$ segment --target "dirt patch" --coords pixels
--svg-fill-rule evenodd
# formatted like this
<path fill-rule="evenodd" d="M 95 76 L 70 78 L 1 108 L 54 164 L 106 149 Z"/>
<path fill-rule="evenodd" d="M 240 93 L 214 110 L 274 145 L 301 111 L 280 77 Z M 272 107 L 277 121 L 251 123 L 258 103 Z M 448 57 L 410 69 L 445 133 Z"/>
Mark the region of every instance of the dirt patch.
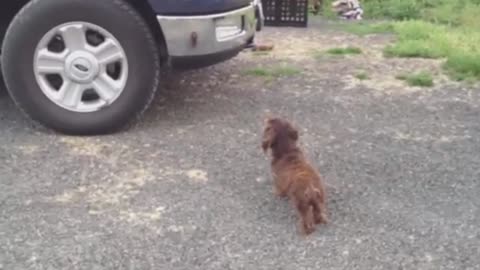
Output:
<path fill-rule="evenodd" d="M 332 29 L 327 25 L 313 25 L 307 29 L 285 28 L 266 28 L 258 39 L 258 43 L 271 43 L 275 45 L 273 52 L 251 53 L 242 53 L 242 60 L 256 66 L 265 66 L 278 65 L 278 63 L 286 63 L 301 68 L 305 77 L 314 77 L 334 79 L 343 84 L 346 89 L 354 89 L 359 87 L 366 88 L 376 92 L 375 95 L 398 95 L 421 91 L 429 91 L 443 86 L 447 84 L 459 84 L 449 80 L 442 72 L 442 60 L 385 58 L 383 54 L 383 49 L 395 40 L 395 36 L 383 34 L 375 34 L 362 37 Z M 433 75 L 435 86 L 431 88 L 411 87 L 404 82 L 395 78 L 402 74 L 427 71 Z M 353 47 L 360 49 L 362 53 L 357 55 L 349 55 L 337 56 L 329 55 L 325 52 L 332 48 Z M 360 73 L 369 79 L 359 79 L 355 77 Z"/>

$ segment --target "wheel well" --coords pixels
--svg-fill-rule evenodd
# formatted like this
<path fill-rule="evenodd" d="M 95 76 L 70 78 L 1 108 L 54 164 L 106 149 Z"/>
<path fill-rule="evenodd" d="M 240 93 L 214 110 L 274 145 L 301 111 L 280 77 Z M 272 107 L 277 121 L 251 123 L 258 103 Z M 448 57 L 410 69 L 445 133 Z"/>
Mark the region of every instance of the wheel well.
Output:
<path fill-rule="evenodd" d="M 18 0 L 16 1 L 6 1 L 6 3 L 4 3 L 0 4 L 1 5 L 0 12 L 0 47 L 3 42 L 4 36 L 9 25 L 12 20 L 25 4 L 26 4 L 31 0 Z"/>
<path fill-rule="evenodd" d="M 168 53 L 165 38 L 163 33 L 156 18 L 156 16 L 151 7 L 149 3 L 145 0 L 126 0 L 129 4 L 133 6 L 142 16 L 145 20 L 153 33 L 156 39 L 157 44 L 159 45 L 160 51 L 160 57 L 163 63 L 165 63 L 168 57 Z"/>
<path fill-rule="evenodd" d="M 125 0 L 131 5 L 140 13 L 147 23 L 154 35 L 156 39 L 157 44 L 159 45 L 162 63 L 166 63 L 165 62 L 168 56 L 167 48 L 164 36 L 156 18 L 156 16 L 151 7 L 149 3 L 145 0 Z M 11 21 L 24 5 L 32 0 L 16 0 L 14 1 L 9 1 L 5 4 L 0 4 L 3 6 L 0 10 L 0 51 L 1 49 L 1 45 L 3 41 L 4 35 L 7 28 Z"/>

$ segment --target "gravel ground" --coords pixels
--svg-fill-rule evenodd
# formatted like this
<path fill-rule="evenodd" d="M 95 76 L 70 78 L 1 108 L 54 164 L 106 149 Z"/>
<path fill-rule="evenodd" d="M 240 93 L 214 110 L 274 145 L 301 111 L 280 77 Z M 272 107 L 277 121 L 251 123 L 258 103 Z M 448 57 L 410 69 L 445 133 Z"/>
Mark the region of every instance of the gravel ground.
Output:
<path fill-rule="evenodd" d="M 380 48 L 393 39 L 388 36 L 369 36 L 362 38 L 331 31 L 320 25 L 307 29 L 266 29 L 260 40 L 275 40 L 276 50 L 268 55 L 245 53 L 233 60 L 210 68 L 165 78 L 164 89 L 143 121 L 131 130 L 111 136 L 83 138 L 61 136 L 34 126 L 23 118 L 5 94 L 0 94 L 0 268 L 10 270 L 41 269 L 163 269 L 167 270 L 222 269 L 366 269 L 444 269 L 467 270 L 480 269 L 480 96 L 478 88 L 448 82 L 439 72 L 439 63 L 432 61 L 383 59 Z M 262 120 L 267 111 L 289 118 L 300 128 L 302 145 L 312 161 L 320 170 L 328 186 L 330 223 L 306 239 L 298 234 L 295 213 L 288 203 L 273 196 L 268 160 L 259 148 Z M 394 78 L 398 72 L 427 69 L 436 74 L 434 88 L 421 89 L 408 87 Z M 322 49 L 352 43 L 365 51 L 360 56 L 334 57 L 322 55 Z M 253 66 L 269 69 L 283 66 L 296 71 L 276 77 L 247 75 Z M 363 81 L 354 78 L 359 71 L 367 73 L 371 79 Z"/>

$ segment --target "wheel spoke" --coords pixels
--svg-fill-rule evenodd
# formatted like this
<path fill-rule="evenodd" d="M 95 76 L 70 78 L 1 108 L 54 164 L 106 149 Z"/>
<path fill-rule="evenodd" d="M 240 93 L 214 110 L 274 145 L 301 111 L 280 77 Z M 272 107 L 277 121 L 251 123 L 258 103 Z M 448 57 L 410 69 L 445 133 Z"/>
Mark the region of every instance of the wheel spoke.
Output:
<path fill-rule="evenodd" d="M 121 89 L 121 85 L 117 82 L 111 78 L 105 73 L 102 73 L 93 83 L 93 88 L 103 101 L 110 103 L 111 101 L 117 94 Z"/>
<path fill-rule="evenodd" d="M 63 53 L 57 53 L 51 52 L 46 49 L 43 49 L 38 52 L 37 61 L 37 71 L 43 74 L 59 74 L 63 73 L 64 69 L 65 54 Z"/>
<path fill-rule="evenodd" d="M 62 86 L 62 87 L 59 92 L 59 101 L 66 106 L 72 108 L 78 108 L 81 103 L 82 97 L 84 90 L 85 90 L 83 86 L 77 83 L 70 81 L 71 80 L 66 80 Z"/>
<path fill-rule="evenodd" d="M 124 57 L 122 51 L 114 41 L 110 39 L 108 39 L 100 45 L 98 47 L 94 48 L 94 53 L 99 61 L 100 64 L 105 65 L 121 60 Z"/>
<path fill-rule="evenodd" d="M 60 29 L 60 32 L 65 43 L 66 48 L 70 51 L 80 50 L 81 49 L 85 49 L 87 44 L 86 38 L 86 34 L 84 26 L 80 24 L 74 24 L 76 25 L 71 25 L 64 27 Z"/>

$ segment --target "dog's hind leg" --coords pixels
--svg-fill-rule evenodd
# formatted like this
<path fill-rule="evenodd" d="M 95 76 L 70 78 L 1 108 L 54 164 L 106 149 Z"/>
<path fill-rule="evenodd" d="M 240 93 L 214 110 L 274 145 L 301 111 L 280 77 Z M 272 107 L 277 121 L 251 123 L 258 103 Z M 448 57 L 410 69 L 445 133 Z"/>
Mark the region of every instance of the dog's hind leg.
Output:
<path fill-rule="evenodd" d="M 329 222 L 326 213 L 326 207 L 321 203 L 317 201 L 314 201 L 312 204 L 313 208 L 313 212 L 314 218 L 316 224 L 326 224 Z"/>
<path fill-rule="evenodd" d="M 321 201 L 321 195 L 318 190 L 315 191 L 315 195 L 310 201 L 311 206 L 312 204 L 314 220 L 316 224 L 326 224 L 329 222 L 328 221 L 325 204 Z"/>
<path fill-rule="evenodd" d="M 313 210 L 311 206 L 308 202 L 301 200 L 295 200 L 295 204 L 300 218 L 300 226 L 302 231 L 305 235 L 309 235 L 315 231 L 315 225 L 314 223 L 312 210 Z"/>

